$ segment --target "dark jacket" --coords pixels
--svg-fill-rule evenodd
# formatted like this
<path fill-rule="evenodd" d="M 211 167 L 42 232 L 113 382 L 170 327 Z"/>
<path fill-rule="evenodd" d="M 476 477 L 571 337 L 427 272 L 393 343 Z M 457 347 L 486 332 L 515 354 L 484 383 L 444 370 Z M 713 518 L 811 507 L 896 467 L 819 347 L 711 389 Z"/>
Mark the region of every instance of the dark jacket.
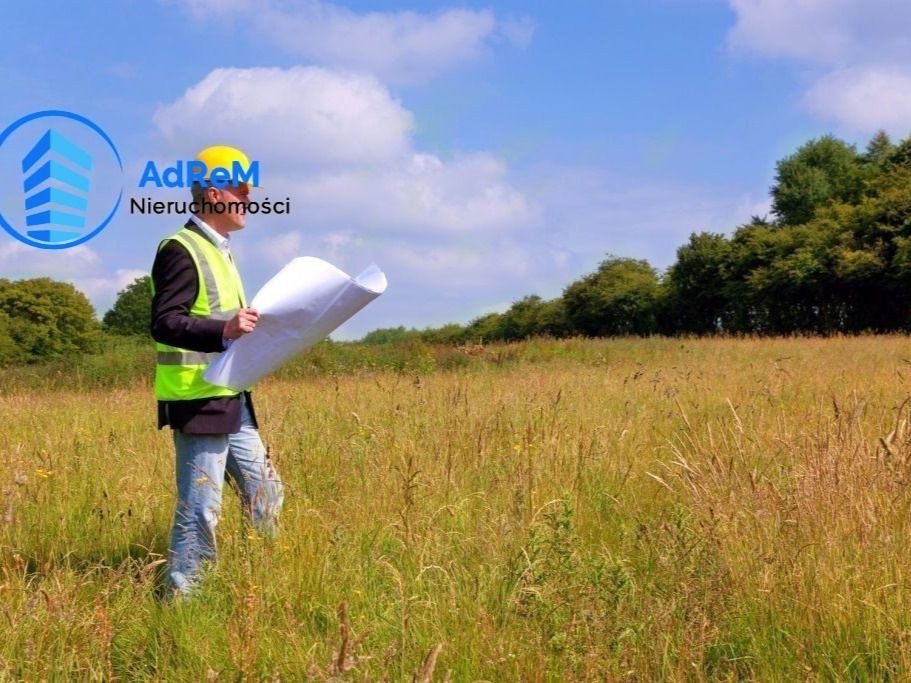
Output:
<path fill-rule="evenodd" d="M 187 250 L 177 241 L 171 240 L 157 253 L 152 270 L 154 289 L 151 316 L 151 336 L 157 342 L 189 350 L 209 353 L 222 351 L 224 347 L 223 337 L 224 321 L 189 316 L 189 311 L 197 296 L 199 286 L 196 268 Z M 160 429 L 167 425 L 186 433 L 201 434 L 225 434 L 239 432 L 241 423 L 241 402 L 238 396 L 180 401 L 158 401 L 158 424 Z M 193 221 L 188 221 L 185 227 L 208 239 L 207 235 Z M 255 425 L 256 421 L 251 395 L 246 391 L 247 402 Z"/>

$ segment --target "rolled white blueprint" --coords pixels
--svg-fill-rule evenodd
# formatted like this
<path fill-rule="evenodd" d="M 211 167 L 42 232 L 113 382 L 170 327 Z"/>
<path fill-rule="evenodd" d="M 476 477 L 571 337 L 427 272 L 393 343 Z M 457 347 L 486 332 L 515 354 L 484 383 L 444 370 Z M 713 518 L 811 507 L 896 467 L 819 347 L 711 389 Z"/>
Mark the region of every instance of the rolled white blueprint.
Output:
<path fill-rule="evenodd" d="M 240 391 L 248 388 L 289 359 L 315 344 L 385 291 L 387 283 L 384 273 L 374 263 L 354 279 L 328 262 L 314 257 L 300 257 L 293 260 L 267 282 L 249 304 L 261 313 L 254 331 L 237 339 L 211 363 L 203 375 L 209 383 Z"/>

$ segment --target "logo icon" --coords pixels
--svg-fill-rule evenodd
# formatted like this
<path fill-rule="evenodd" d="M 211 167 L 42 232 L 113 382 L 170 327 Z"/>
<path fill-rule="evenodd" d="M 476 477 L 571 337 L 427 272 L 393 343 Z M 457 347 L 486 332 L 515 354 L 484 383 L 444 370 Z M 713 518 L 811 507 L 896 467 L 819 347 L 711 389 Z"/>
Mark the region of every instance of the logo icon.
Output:
<path fill-rule="evenodd" d="M 63 249 L 78 245 L 94 237 L 109 224 L 119 207 L 122 197 L 122 164 L 119 154 L 110 138 L 97 124 L 75 113 L 58 110 L 34 112 L 19 119 L 0 133 L 0 225 L 14 238 L 29 245 L 46 249 Z M 18 186 L 23 190 L 17 203 L 4 195 L 3 190 Z M 18 182 L 10 182 L 11 161 L 15 161 Z"/>

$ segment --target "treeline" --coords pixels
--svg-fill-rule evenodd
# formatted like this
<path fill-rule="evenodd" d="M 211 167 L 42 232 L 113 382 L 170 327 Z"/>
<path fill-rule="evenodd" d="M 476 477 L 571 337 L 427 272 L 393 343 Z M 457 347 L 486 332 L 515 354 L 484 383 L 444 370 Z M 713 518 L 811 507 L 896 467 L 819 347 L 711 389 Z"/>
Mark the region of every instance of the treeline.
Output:
<path fill-rule="evenodd" d="M 431 329 L 382 328 L 367 334 L 363 341 L 372 344 L 412 339 L 432 343 L 467 344 L 519 340 L 533 336 L 567 337 L 576 336 L 837 333 L 908 331 L 911 327 L 911 137 L 894 144 L 885 133 L 878 133 L 862 151 L 832 136 L 812 140 L 778 163 L 772 191 L 772 217 L 756 217 L 727 235 L 702 232 L 677 249 L 676 262 L 661 274 L 646 261 L 612 256 L 603 260 L 596 271 L 568 285 L 560 297 L 548 301 L 532 295 L 518 300 L 505 312 L 483 316 L 465 325 L 453 324 Z M 96 350 L 105 333 L 148 337 L 151 290 L 146 276 L 121 291 L 113 308 L 98 322 L 86 297 L 70 285 L 45 278 L 15 281 L 0 280 L 0 365 L 52 360 Z"/>
<path fill-rule="evenodd" d="M 47 278 L 38 278 L 13 281 L 0 278 L 0 366 L 17 365 L 57 360 L 99 351 L 106 335 L 129 336 L 148 336 L 150 316 L 151 292 L 148 275 L 135 281 L 119 293 L 116 304 L 105 315 L 101 323 L 96 319 L 94 309 L 86 296 L 72 285 Z"/>
<path fill-rule="evenodd" d="M 862 151 L 830 135 L 809 142 L 777 164 L 775 182 L 771 189 L 772 217 L 757 217 L 735 229 L 730 236 L 705 232 L 691 235 L 689 241 L 678 249 L 675 263 L 662 274 L 643 260 L 608 256 L 596 271 L 567 286 L 560 297 L 550 300 L 530 295 L 514 303 L 505 313 L 485 315 L 466 325 L 453 324 L 431 329 L 384 328 L 370 333 L 363 340 L 375 344 L 404 339 L 454 343 L 519 340 L 536 334 L 558 337 L 668 334 L 817 334 L 908 331 L 911 327 L 911 137 L 895 145 L 885 133 L 878 133 Z"/>

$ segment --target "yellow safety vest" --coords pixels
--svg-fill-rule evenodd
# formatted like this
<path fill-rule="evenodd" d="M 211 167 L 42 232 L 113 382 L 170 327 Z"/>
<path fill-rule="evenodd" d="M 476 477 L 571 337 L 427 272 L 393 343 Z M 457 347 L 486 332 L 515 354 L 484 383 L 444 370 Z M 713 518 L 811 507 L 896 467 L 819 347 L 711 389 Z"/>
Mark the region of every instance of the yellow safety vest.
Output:
<path fill-rule="evenodd" d="M 210 240 L 185 227 L 159 244 L 159 250 L 172 239 L 185 247 L 195 265 L 199 285 L 197 296 L 189 311 L 190 317 L 211 318 L 226 321 L 233 317 L 239 308 L 247 305 L 241 281 L 233 261 L 229 262 Z M 219 354 L 192 351 L 156 342 L 157 356 L 155 379 L 155 392 L 157 400 L 187 400 L 238 395 L 236 390 L 211 384 L 203 379 L 203 374 L 208 365 Z"/>

